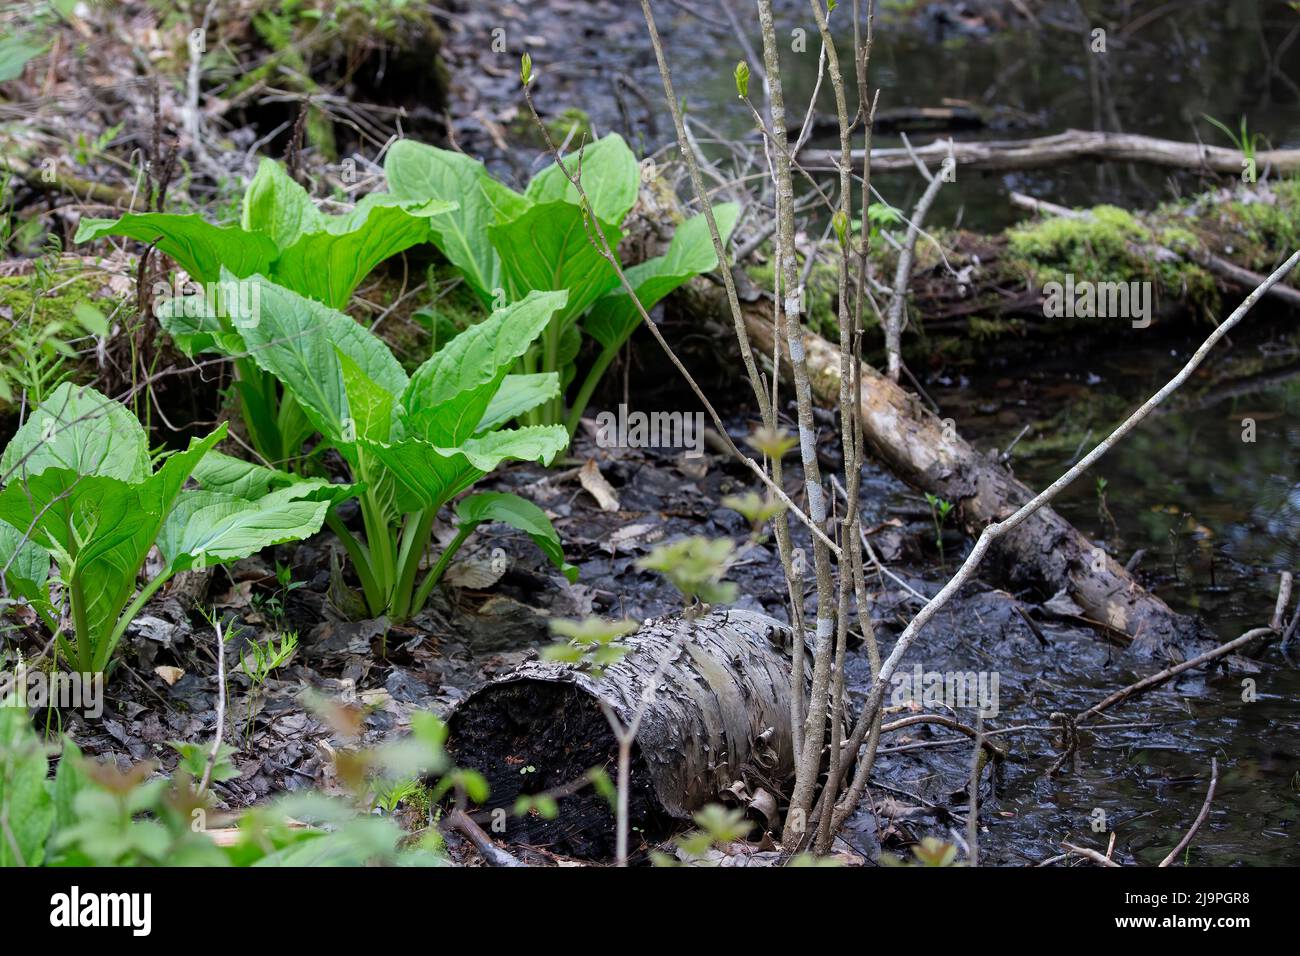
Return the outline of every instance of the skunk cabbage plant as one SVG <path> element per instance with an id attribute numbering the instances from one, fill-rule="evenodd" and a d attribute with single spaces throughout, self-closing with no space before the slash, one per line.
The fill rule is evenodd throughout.
<path id="1" fill-rule="evenodd" d="M 230 482 L 223 479 L 231 460 L 211 450 L 225 435 L 226 425 L 151 466 L 144 428 L 127 408 L 92 389 L 65 383 L 35 410 L 0 456 L 0 566 L 8 593 L 28 603 L 56 640 L 58 649 L 70 669 L 92 674 L 104 672 L 129 623 L 159 588 L 178 572 L 238 560 L 271 545 L 302 539 L 320 530 L 330 506 L 353 492 L 353 488 L 264 469 L 259 481 Z M 163 567 L 143 584 L 138 581 L 147 558 L 156 545 Z M 200 487 L 185 487 L 192 478 Z"/>

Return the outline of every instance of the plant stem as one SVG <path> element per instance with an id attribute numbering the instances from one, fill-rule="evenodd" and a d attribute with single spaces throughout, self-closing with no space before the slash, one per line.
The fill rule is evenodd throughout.
<path id="1" fill-rule="evenodd" d="M 418 613 L 424 606 L 432 590 L 441 579 L 452 559 L 468 537 L 476 529 L 478 522 L 460 526 L 455 536 L 440 556 L 438 560 L 422 582 L 414 597 L 411 608 L 411 613 Z"/>
<path id="2" fill-rule="evenodd" d="M 163 573 L 147 583 L 119 617 L 115 626 L 106 642 L 95 649 L 94 666 L 90 672 L 99 673 L 105 668 L 112 653 L 130 623 L 148 601 L 172 575 Z M 79 650 L 82 643 L 80 635 L 83 624 L 78 622 L 78 644 Z M 74 615 L 77 600 L 74 595 Z M 75 590 L 81 590 L 79 581 Z"/>
<path id="3" fill-rule="evenodd" d="M 332 508 L 326 515 L 326 524 L 336 534 L 349 556 L 360 580 L 368 609 L 377 616 L 382 612 L 386 598 L 374 576 L 368 549 L 352 535 Z"/>
<path id="4" fill-rule="evenodd" d="M 401 622 L 419 610 L 414 604 L 413 595 L 418 567 L 427 547 L 437 509 L 429 508 L 421 512 L 408 515 L 403 531 L 398 563 L 399 572 L 394 586 L 391 605 L 391 616 L 394 621 Z"/>
<path id="5" fill-rule="evenodd" d="M 568 414 L 565 424 L 571 440 L 581 420 L 582 416 L 600 380 L 618 352 L 618 348 L 604 347 L 594 361 L 576 396 Z"/>
<path id="6" fill-rule="evenodd" d="M 372 604 L 370 608 L 372 614 L 378 616 L 391 606 L 397 573 L 394 536 L 390 529 L 381 504 L 375 499 L 371 490 L 367 489 L 360 498 L 360 505 L 366 542 L 371 558 L 371 566 L 377 590 L 382 597 L 378 605 Z"/>
<path id="7" fill-rule="evenodd" d="M 69 596 L 75 632 L 76 659 L 78 668 L 82 673 L 93 673 L 93 651 L 87 616 L 82 582 L 74 566 L 69 589 Z"/>

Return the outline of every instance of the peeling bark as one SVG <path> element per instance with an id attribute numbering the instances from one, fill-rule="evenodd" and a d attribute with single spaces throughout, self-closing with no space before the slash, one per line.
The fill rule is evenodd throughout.
<path id="1" fill-rule="evenodd" d="M 778 622 L 754 611 L 715 610 L 691 624 L 677 615 L 649 621 L 623 641 L 630 651 L 598 678 L 572 665 L 530 660 L 466 698 L 449 717 L 449 750 L 458 765 L 483 772 L 492 788 L 487 808 L 513 808 L 517 796 L 561 789 L 595 766 L 612 772 L 618 745 L 599 706 L 602 701 L 626 724 L 630 722 L 661 662 L 676 647 L 642 717 L 633 763 L 630 823 L 648 836 L 660 835 L 743 780 L 751 793 L 763 787 L 782 788 L 794 771 L 790 717 L 789 630 Z M 588 858 L 613 855 L 614 817 L 605 801 L 587 790 L 559 799 L 560 815 L 552 822 L 527 817 L 507 823 L 505 837 L 513 842 L 542 844 Z"/>

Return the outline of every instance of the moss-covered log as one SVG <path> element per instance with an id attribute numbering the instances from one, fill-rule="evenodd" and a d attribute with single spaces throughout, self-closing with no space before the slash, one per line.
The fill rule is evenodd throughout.
<path id="1" fill-rule="evenodd" d="M 1044 213 L 995 234 L 933 228 L 934 242 L 920 241 L 909 288 L 909 324 L 903 339 L 903 354 L 915 368 L 935 362 L 973 361 L 991 349 L 1022 339 L 1031 342 L 1063 336 L 1126 334 L 1131 325 L 1121 318 L 1046 317 L 1043 288 L 1072 274 L 1077 281 L 1151 283 L 1153 303 L 1152 329 L 1213 321 L 1257 284 L 1245 272 L 1266 275 L 1300 245 L 1300 178 L 1215 190 L 1136 213 L 1103 204 L 1066 216 Z M 828 246 L 810 273 L 805 292 L 808 325 L 823 336 L 836 341 L 837 252 Z M 872 268 L 878 277 L 893 277 L 896 253 L 886 241 L 876 241 L 872 248 Z M 867 309 L 865 357 L 874 363 L 883 353 L 877 318 Z M 748 264 L 747 272 L 762 289 L 771 288 L 771 264 Z M 1290 303 L 1299 277 L 1269 297 Z"/>

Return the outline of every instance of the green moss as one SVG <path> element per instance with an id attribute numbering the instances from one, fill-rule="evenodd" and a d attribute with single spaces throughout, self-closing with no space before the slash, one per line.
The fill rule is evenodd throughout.
<path id="1" fill-rule="evenodd" d="M 1278 257 L 1300 248 L 1300 180 L 1292 179 L 1279 182 L 1271 187 L 1271 194 L 1254 201 L 1239 199 L 1223 204 L 1218 211 L 1226 235 L 1237 241 L 1233 254 L 1234 260 L 1255 271 L 1270 272 Z"/>
<path id="2" fill-rule="evenodd" d="M 1116 207 L 1103 205 L 1093 208 L 1089 218 L 1054 217 L 1012 228 L 1007 236 L 1011 253 L 1028 264 L 1039 282 L 1062 281 L 1067 272 L 1081 278 L 1106 279 L 1116 281 L 1147 277 L 1147 264 L 1130 250 L 1130 244 L 1150 241 L 1144 226 L 1129 213 Z"/>
<path id="3" fill-rule="evenodd" d="M 94 277 L 80 277 L 72 279 L 62 279 L 55 275 L 50 282 L 48 290 L 41 292 L 36 286 L 31 275 L 0 276 L 0 304 L 14 320 L 26 318 L 36 322 L 43 322 L 70 317 L 76 304 L 102 298 L 103 281 Z"/>
<path id="4" fill-rule="evenodd" d="M 37 260 L 38 270 L 21 275 L 0 277 L 0 324 L 5 330 L 5 348 L 0 351 L 0 414 L 7 414 L 23 388 L 49 389 L 67 373 L 76 381 L 88 381 L 95 373 L 89 362 L 82 362 L 67 351 L 75 340 L 85 335 L 84 327 L 73 316 L 78 305 L 113 298 L 101 277 L 86 274 L 85 262 L 79 258 L 61 261 L 50 256 Z M 113 311 L 111 302 L 99 302 L 96 307 L 103 315 Z"/>
<path id="5" fill-rule="evenodd" d="M 1159 298 L 1177 300 L 1200 316 L 1213 314 L 1221 304 L 1217 283 L 1212 276 L 1197 264 L 1181 260 L 1161 261 L 1149 255 L 1144 248 L 1154 245 L 1172 249 L 1199 248 L 1202 240 L 1182 222 L 1181 211 L 1162 208 L 1141 221 L 1132 214 L 1112 206 L 1101 205 L 1090 210 L 1090 218 L 1057 217 L 1016 227 L 1007 232 L 1009 257 L 1024 266 L 1033 283 L 1064 282 L 1067 273 L 1079 280 L 1127 282 L 1148 281 L 1155 283 Z"/>

